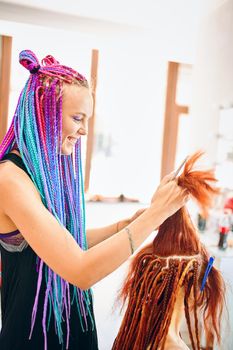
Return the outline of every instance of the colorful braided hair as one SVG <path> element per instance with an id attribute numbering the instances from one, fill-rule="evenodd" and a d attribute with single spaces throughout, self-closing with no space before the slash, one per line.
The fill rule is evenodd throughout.
<path id="1" fill-rule="evenodd" d="M 182 291 L 184 296 L 184 309 L 190 338 L 193 350 L 200 350 L 200 345 L 198 321 L 198 311 L 203 310 L 199 318 L 203 318 L 205 332 L 207 341 L 215 336 L 220 343 L 220 324 L 224 301 L 225 286 L 219 271 L 214 266 L 210 272 L 203 291 L 200 290 L 201 284 L 209 259 L 207 251 L 201 243 L 196 230 L 185 207 L 184 207 L 166 220 L 159 228 L 158 233 L 153 242 L 142 249 L 133 259 L 131 267 L 120 294 L 124 305 L 127 300 L 127 308 L 120 329 L 113 346 L 113 350 L 147 350 L 166 349 L 165 344 L 176 301 Z M 216 180 L 212 171 L 200 171 L 192 170 L 194 164 L 201 155 L 199 151 L 187 161 L 183 173 L 178 179 L 178 184 L 189 191 L 193 198 L 197 201 L 205 215 L 207 215 L 207 209 L 210 205 L 213 195 L 218 193 L 218 189 L 212 185 Z M 190 310 L 194 319 L 194 328 L 191 324 Z M 195 331 L 193 335 L 193 327 Z"/>
<path id="2" fill-rule="evenodd" d="M 74 84 L 78 86 L 88 88 L 87 80 L 76 71 L 61 64 L 50 55 L 43 58 L 41 67 L 35 54 L 29 50 L 20 52 L 19 61 L 31 73 L 20 95 L 17 106 L 11 125 L 0 146 L 0 160 L 8 153 L 14 149 L 18 149 L 25 165 L 36 187 L 40 193 L 43 203 L 46 207 L 56 218 L 62 226 L 66 227 L 83 250 L 87 250 L 87 244 L 85 230 L 85 215 L 83 183 L 81 160 L 81 147 L 80 138 L 76 144 L 72 155 L 68 156 L 61 155 L 62 131 L 62 92 L 63 84 Z M 87 330 L 87 314 L 91 317 L 92 325 L 94 326 L 90 311 L 90 299 L 88 291 L 83 291 L 67 282 L 54 273 L 39 257 L 37 261 L 38 278 L 37 287 L 32 314 L 30 338 L 31 338 L 37 313 L 37 309 L 43 272 L 47 285 L 44 301 L 43 320 L 42 319 L 45 349 L 47 349 L 46 329 L 50 321 L 51 311 L 54 315 L 59 343 L 63 343 L 62 328 L 63 314 L 65 310 L 67 330 L 66 349 L 69 345 L 69 331 L 70 303 L 76 303 L 78 310 L 83 331 Z"/>

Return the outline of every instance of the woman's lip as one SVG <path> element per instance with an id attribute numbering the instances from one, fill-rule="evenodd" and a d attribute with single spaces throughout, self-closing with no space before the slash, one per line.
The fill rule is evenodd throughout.
<path id="1" fill-rule="evenodd" d="M 71 137 L 67 137 L 68 141 L 73 144 L 75 144 L 77 142 L 77 138 Z"/>

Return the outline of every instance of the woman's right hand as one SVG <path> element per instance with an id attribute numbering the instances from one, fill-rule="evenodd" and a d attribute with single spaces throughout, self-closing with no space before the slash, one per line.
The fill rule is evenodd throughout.
<path id="1" fill-rule="evenodd" d="M 174 178 L 175 171 L 172 172 L 167 175 L 163 177 L 160 183 L 152 197 L 151 202 L 152 204 L 154 200 L 154 197 L 158 189 L 164 185 L 172 180 L 176 180 Z"/>
<path id="2" fill-rule="evenodd" d="M 172 180 L 171 181 L 172 175 L 171 173 L 164 178 L 162 180 L 156 191 L 153 196 L 151 202 L 151 209 L 157 211 L 159 207 L 164 212 L 164 220 L 165 220 L 179 210 L 183 206 L 185 205 L 189 198 L 189 195 L 186 189 L 181 188 L 177 183 L 176 179 Z"/>

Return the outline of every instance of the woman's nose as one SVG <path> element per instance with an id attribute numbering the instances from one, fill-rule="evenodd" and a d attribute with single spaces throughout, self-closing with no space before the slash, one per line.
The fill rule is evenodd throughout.
<path id="1" fill-rule="evenodd" d="M 83 127 L 81 127 L 78 131 L 79 134 L 82 135 L 87 135 L 87 129 Z"/>
<path id="2" fill-rule="evenodd" d="M 88 128 L 86 120 L 85 123 L 83 120 L 82 124 L 79 129 L 78 132 L 80 135 L 87 135 L 87 130 Z"/>

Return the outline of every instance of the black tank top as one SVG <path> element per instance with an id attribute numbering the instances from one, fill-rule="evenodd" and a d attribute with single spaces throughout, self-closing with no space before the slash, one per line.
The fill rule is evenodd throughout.
<path id="1" fill-rule="evenodd" d="M 46 287 L 45 278 L 43 277 L 39 300 L 36 320 L 31 340 L 29 336 L 31 324 L 31 316 L 36 290 L 38 274 L 36 270 L 36 262 L 37 256 L 29 245 L 21 252 L 9 252 L 0 245 L 2 264 L 2 281 L 1 298 L 2 320 L 2 327 L 0 335 L 0 350 L 44 350 L 44 339 L 42 325 L 42 321 L 44 298 Z M 76 305 L 71 305 L 70 330 L 69 350 L 97 350 L 98 348 L 96 327 L 94 322 L 94 331 L 89 315 L 88 318 L 88 331 L 84 332 L 82 330 Z M 52 312 L 49 330 L 47 332 L 47 350 L 60 350 L 65 349 L 65 344 L 63 347 L 59 343 L 54 324 L 54 318 Z M 3 160 L 8 158 L 27 173 L 27 171 L 22 160 L 18 155 L 12 153 L 3 157 Z M 64 345 L 66 341 L 66 326 L 64 321 L 63 327 Z M 94 321 L 93 304 L 91 305 L 92 316 Z"/>

